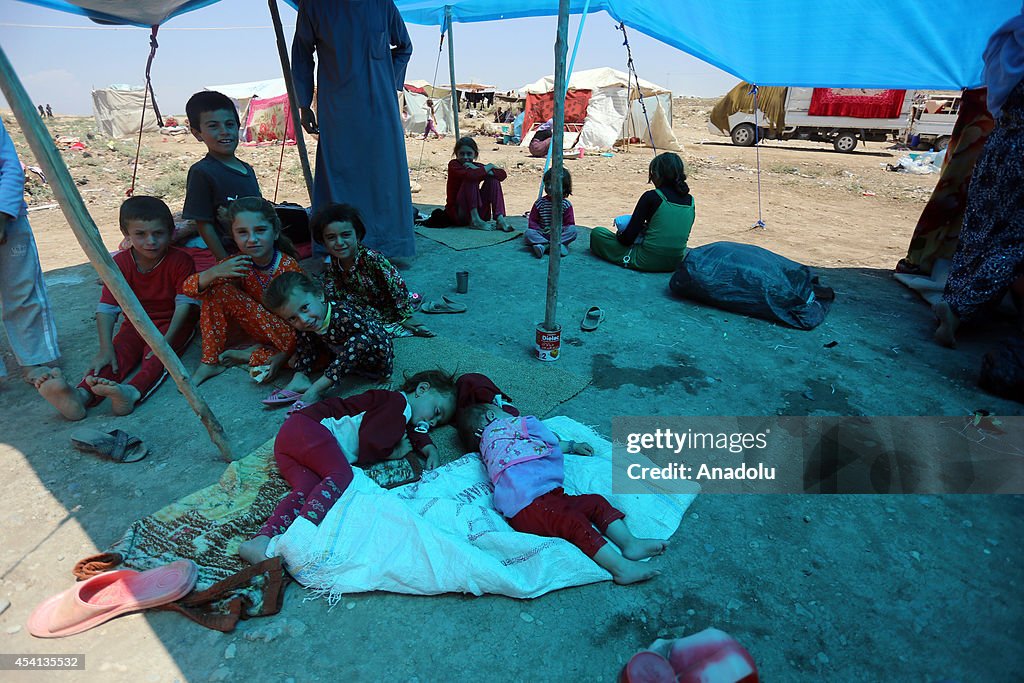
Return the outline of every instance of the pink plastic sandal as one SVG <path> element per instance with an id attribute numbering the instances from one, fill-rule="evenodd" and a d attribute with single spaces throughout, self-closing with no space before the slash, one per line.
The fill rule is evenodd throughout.
<path id="1" fill-rule="evenodd" d="M 188 594 L 196 583 L 199 568 L 190 560 L 180 560 L 169 564 L 142 572 L 123 570 L 102 573 L 46 600 L 35 609 L 28 619 L 28 630 L 34 636 L 42 638 L 64 637 L 82 632 L 104 623 L 120 615 L 172 602 Z"/>

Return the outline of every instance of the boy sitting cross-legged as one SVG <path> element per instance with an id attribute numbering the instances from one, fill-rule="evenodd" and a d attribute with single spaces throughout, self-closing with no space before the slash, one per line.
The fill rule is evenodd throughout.
<path id="1" fill-rule="evenodd" d="M 217 211 L 239 197 L 262 197 L 256 175 L 252 167 L 235 156 L 239 141 L 240 120 L 234 102 L 224 94 L 214 91 L 202 91 L 193 95 L 186 104 L 186 113 L 192 134 L 207 146 L 208 152 L 205 157 L 191 166 L 188 172 L 182 218 L 196 221 L 199 233 L 218 262 L 229 256 L 228 249 L 234 247 L 228 231 L 219 228 Z"/>
<path id="2" fill-rule="evenodd" d="M 130 241 L 132 247 L 116 254 L 114 260 L 145 311 L 177 354 L 182 352 L 193 334 L 198 311 L 196 302 L 180 294 L 184 280 L 195 271 L 195 266 L 188 254 L 169 245 L 174 226 L 170 210 L 160 199 L 146 196 L 134 196 L 121 205 L 119 220 L 122 232 Z M 104 285 L 96 314 L 99 349 L 84 378 L 77 387 L 70 386 L 57 368 L 52 368 L 35 382 L 40 394 L 68 420 L 83 420 L 87 409 L 110 397 L 114 415 L 127 415 L 158 386 L 166 375 L 164 367 L 129 321 L 123 322 L 115 336 L 114 329 L 120 308 L 108 288 Z M 128 379 L 136 365 L 139 370 Z"/>

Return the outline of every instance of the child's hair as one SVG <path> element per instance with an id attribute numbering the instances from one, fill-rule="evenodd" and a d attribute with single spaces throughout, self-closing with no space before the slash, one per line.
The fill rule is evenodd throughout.
<path id="1" fill-rule="evenodd" d="M 572 191 L 572 180 L 571 175 L 568 169 L 563 168 L 561 176 L 562 178 L 562 193 L 563 199 L 571 195 Z M 545 173 L 543 177 L 543 182 L 546 194 L 551 194 L 551 190 L 553 186 L 553 173 L 554 169 L 550 168 Z"/>
<path id="2" fill-rule="evenodd" d="M 460 440 L 468 452 L 475 452 L 479 451 L 481 441 L 478 424 L 488 409 L 495 407 L 485 403 L 478 403 L 470 406 L 461 411 L 458 416 L 457 429 Z"/>
<path id="3" fill-rule="evenodd" d="M 469 147 L 473 152 L 475 157 L 479 156 L 479 149 L 477 144 L 473 138 L 468 136 L 465 136 L 458 139 L 455 144 L 453 151 L 453 155 L 456 155 L 461 147 Z"/>
<path id="4" fill-rule="evenodd" d="M 237 109 L 233 100 L 218 91 L 200 91 L 191 96 L 185 105 L 186 115 L 191 129 L 199 130 L 201 113 L 226 110 L 233 113 L 236 123 L 240 126 L 240 121 Z"/>
<path id="5" fill-rule="evenodd" d="M 128 223 L 132 221 L 160 221 L 167 229 L 169 234 L 173 234 L 175 227 L 173 216 L 170 210 L 162 200 L 153 196 L 136 195 L 125 200 L 122 204 L 119 211 L 119 225 L 123 234 L 128 235 Z"/>
<path id="6" fill-rule="evenodd" d="M 366 232 L 365 225 L 357 208 L 348 204 L 330 203 L 318 210 L 311 219 L 310 226 L 314 240 L 322 244 L 324 231 L 328 225 L 334 222 L 351 222 L 360 243 L 365 238 Z"/>
<path id="7" fill-rule="evenodd" d="M 676 153 L 666 152 L 656 156 L 649 164 L 649 181 L 657 186 L 667 185 L 672 187 L 683 195 L 689 195 L 689 188 L 685 182 L 687 178 L 682 160 Z"/>
<path id="8" fill-rule="evenodd" d="M 436 389 L 440 394 L 449 394 L 454 397 L 456 393 L 456 388 L 455 375 L 440 369 L 421 371 L 411 375 L 405 374 L 403 383 L 399 389 L 404 392 L 413 392 L 420 383 L 425 382 L 429 384 L 432 389 Z"/>
<path id="9" fill-rule="evenodd" d="M 218 212 L 218 217 L 221 222 L 228 227 L 229 233 L 234 220 L 239 213 L 248 212 L 257 213 L 261 215 L 267 220 L 277 233 L 274 246 L 279 250 L 296 259 L 300 257 L 290 238 L 283 233 L 283 227 L 273 203 L 261 197 L 251 196 L 236 199 Z"/>
<path id="10" fill-rule="evenodd" d="M 296 290 L 323 297 L 323 289 L 318 283 L 305 273 L 290 271 L 281 274 L 272 280 L 262 297 L 262 306 L 271 311 L 277 311 L 288 301 Z"/>

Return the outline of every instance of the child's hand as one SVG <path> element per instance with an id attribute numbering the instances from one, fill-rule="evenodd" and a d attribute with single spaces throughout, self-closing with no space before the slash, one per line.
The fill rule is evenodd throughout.
<path id="1" fill-rule="evenodd" d="M 594 456 L 594 451 L 593 447 L 589 444 L 584 442 L 576 442 L 574 448 L 572 452 L 578 455 L 585 456 Z"/>
<path id="2" fill-rule="evenodd" d="M 96 374 L 105 367 L 109 365 L 116 374 L 119 369 L 116 359 L 116 355 L 113 349 L 103 349 L 101 348 L 95 356 L 86 373 L 88 375 Z"/>
<path id="3" fill-rule="evenodd" d="M 213 267 L 216 278 L 239 278 L 244 277 L 249 273 L 252 263 L 251 257 L 244 255 L 237 255 L 228 259 Z"/>
<path id="4" fill-rule="evenodd" d="M 404 435 L 398 443 L 388 459 L 395 460 L 403 458 L 411 452 L 412 452 L 412 447 L 408 435 Z"/>
<path id="5" fill-rule="evenodd" d="M 439 450 L 433 445 L 423 447 L 423 453 L 426 457 L 426 469 L 431 470 L 441 466 Z"/>

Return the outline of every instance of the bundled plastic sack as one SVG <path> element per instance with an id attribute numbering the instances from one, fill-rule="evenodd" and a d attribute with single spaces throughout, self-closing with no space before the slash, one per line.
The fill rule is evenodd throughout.
<path id="1" fill-rule="evenodd" d="M 728 242 L 717 242 L 691 249 L 673 274 L 669 286 L 675 295 L 736 313 L 781 323 L 803 330 L 813 329 L 825 319 L 835 293 L 829 288 L 820 286 L 817 278 L 808 267 L 757 246 Z"/>

